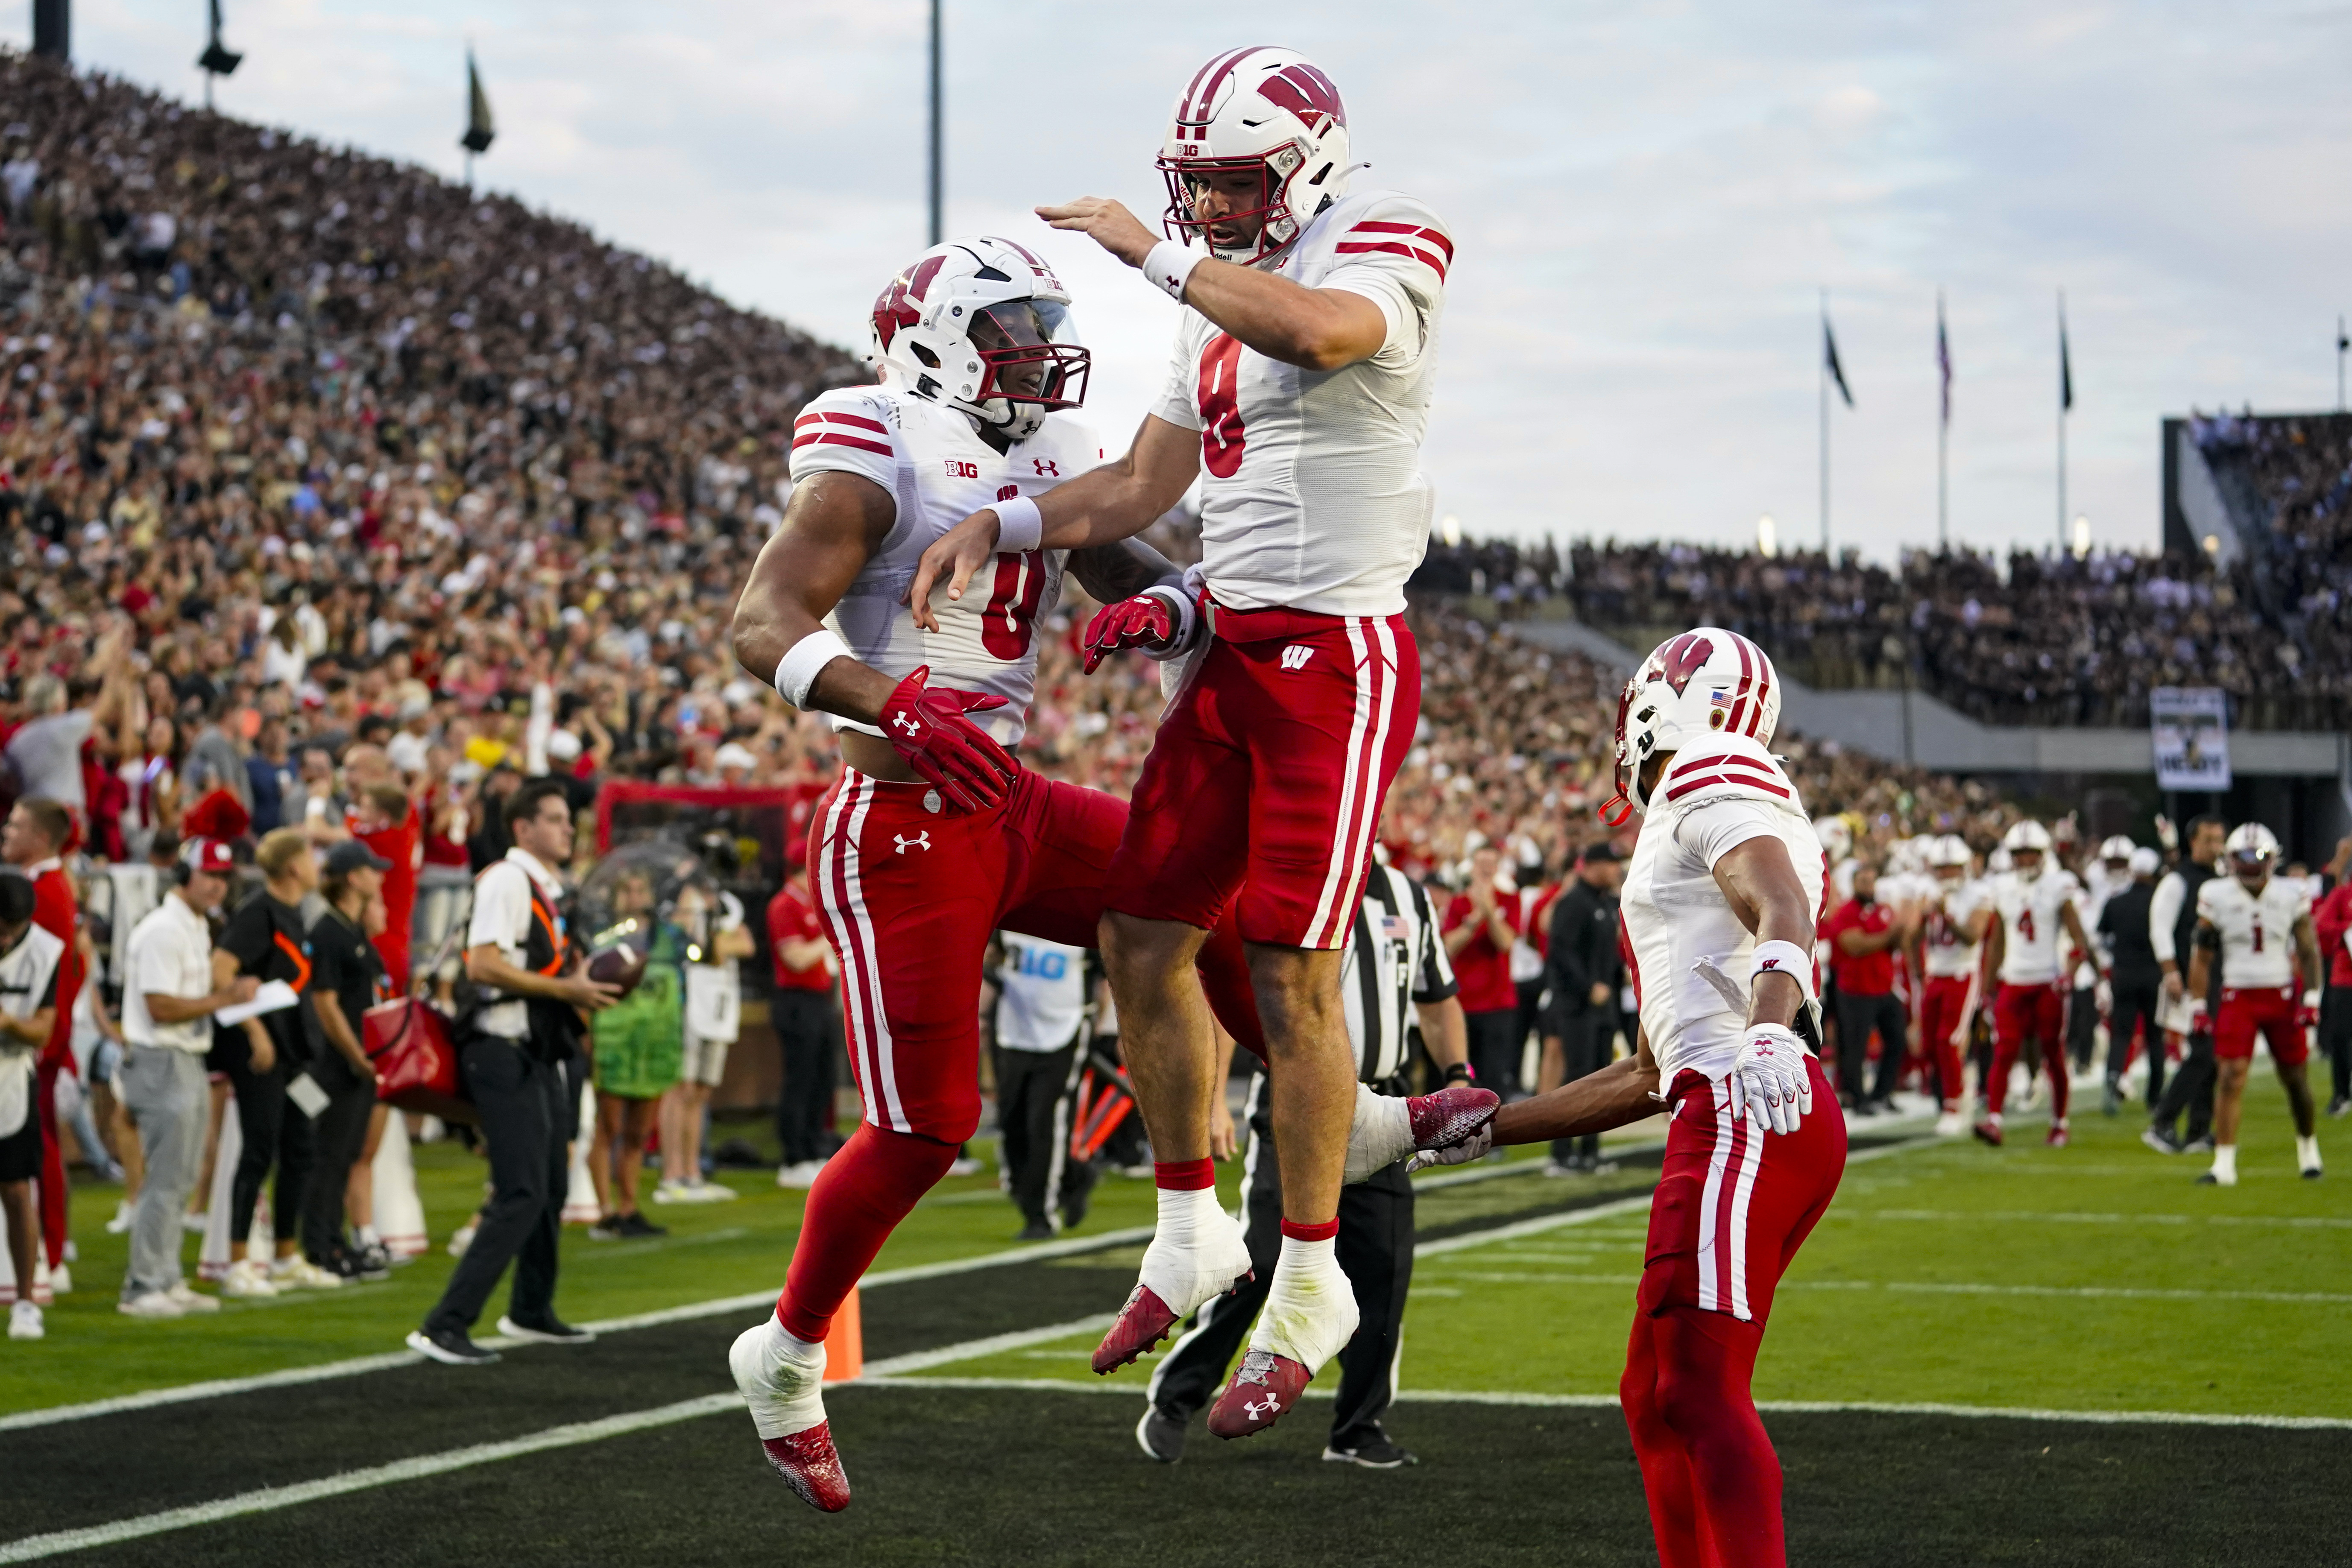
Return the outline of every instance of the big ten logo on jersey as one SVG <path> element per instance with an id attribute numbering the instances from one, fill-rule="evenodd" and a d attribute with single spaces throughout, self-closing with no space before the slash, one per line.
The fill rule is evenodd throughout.
<path id="1" fill-rule="evenodd" d="M 1063 980 L 1068 971 L 1068 956 L 1064 953 L 1024 946 L 1019 950 L 1017 971 L 1023 975 L 1050 981 Z"/>
<path id="2" fill-rule="evenodd" d="M 955 479 L 975 479 L 981 476 L 977 463 L 950 458 L 944 461 L 946 476 Z"/>

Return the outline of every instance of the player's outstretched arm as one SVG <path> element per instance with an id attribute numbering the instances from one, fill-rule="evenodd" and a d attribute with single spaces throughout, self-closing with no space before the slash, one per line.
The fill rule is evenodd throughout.
<path id="1" fill-rule="evenodd" d="M 1080 550 L 1118 542 L 1142 532 L 1180 501 L 1199 473 L 1199 434 L 1147 414 L 1128 453 L 1049 490 L 1034 500 L 1036 538 L 1021 548 Z M 997 507 L 979 509 L 934 541 L 921 557 L 907 598 L 918 627 L 929 632 L 940 629 L 929 601 L 943 580 L 950 600 L 960 600 L 971 577 L 991 561 L 1003 546 L 1003 523 Z"/>
<path id="2" fill-rule="evenodd" d="M 878 484 L 852 473 L 829 471 L 814 474 L 794 487 L 782 524 L 761 549 L 735 611 L 731 641 L 738 662 L 756 675 L 772 679 L 783 659 L 802 640 L 822 630 L 823 622 L 885 539 L 896 518 L 896 499 Z M 824 665 L 808 686 L 806 707 L 876 724 L 896 682 L 845 653 Z"/>
<path id="3" fill-rule="evenodd" d="M 1243 344 L 1267 357 L 1313 371 L 1328 372 L 1372 357 L 1387 341 L 1388 322 L 1380 307 L 1362 295 L 1338 288 L 1309 288 L 1275 274 L 1209 257 L 1193 262 L 1183 280 L 1183 301 Z M 1126 264 L 1140 269 L 1159 239 L 1119 202 L 1085 196 L 1066 204 L 1034 209 L 1055 228 L 1085 233 Z"/>

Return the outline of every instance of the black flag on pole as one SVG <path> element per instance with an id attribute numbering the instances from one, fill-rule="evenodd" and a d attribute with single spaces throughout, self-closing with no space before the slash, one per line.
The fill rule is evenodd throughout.
<path id="1" fill-rule="evenodd" d="M 209 26 L 207 46 L 197 63 L 202 70 L 215 76 L 226 76 L 233 73 L 241 62 L 242 54 L 226 49 L 222 40 L 223 20 L 220 0 L 209 0 Z"/>
<path id="2" fill-rule="evenodd" d="M 2060 311 L 2061 400 L 2062 411 L 2071 411 L 2074 401 L 2071 372 L 2071 361 L 2067 330 L 2062 300 Z"/>
<path id="3" fill-rule="evenodd" d="M 487 152 L 492 143 L 496 133 L 490 107 L 470 47 L 467 57 L 468 98 L 468 127 L 460 140 L 461 146 L 470 153 L 479 154 Z"/>
<path id="4" fill-rule="evenodd" d="M 1948 427 L 1950 422 L 1953 369 L 1946 328 L 1943 297 L 1939 290 L 1937 306 L 1936 356 L 1939 373 L 1940 392 L 1940 421 Z"/>
<path id="5" fill-rule="evenodd" d="M 1822 319 L 1824 340 L 1824 363 L 1826 371 L 1847 406 L 1851 408 L 1854 406 L 1854 400 L 1843 374 L 1833 333 L 1825 312 Z"/>

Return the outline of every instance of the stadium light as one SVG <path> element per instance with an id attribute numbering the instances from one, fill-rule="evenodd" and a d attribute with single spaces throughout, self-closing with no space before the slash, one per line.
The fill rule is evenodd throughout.
<path id="1" fill-rule="evenodd" d="M 1451 548 L 1459 546 L 1462 536 L 1462 525 L 1457 516 L 1448 515 L 1442 519 L 1440 526 L 1440 536 L 1447 547 Z"/>
<path id="2" fill-rule="evenodd" d="M 2074 520 L 2072 552 L 2077 560 L 2085 559 L 2090 551 L 2091 544 L 2090 524 L 2086 515 L 2077 515 Z"/>
<path id="3" fill-rule="evenodd" d="M 1773 517 L 1765 514 L 1759 518 L 1757 526 L 1757 546 L 1759 555 L 1767 559 L 1773 559 L 1777 553 L 1777 528 Z"/>

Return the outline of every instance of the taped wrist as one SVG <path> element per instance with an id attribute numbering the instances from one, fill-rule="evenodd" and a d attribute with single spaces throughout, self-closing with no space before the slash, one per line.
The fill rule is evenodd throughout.
<path id="1" fill-rule="evenodd" d="M 773 677 L 776 689 L 794 708 L 806 709 L 809 688 L 824 668 L 837 657 L 856 657 L 846 643 L 830 629 L 821 627 L 795 643 L 781 662 Z"/>

